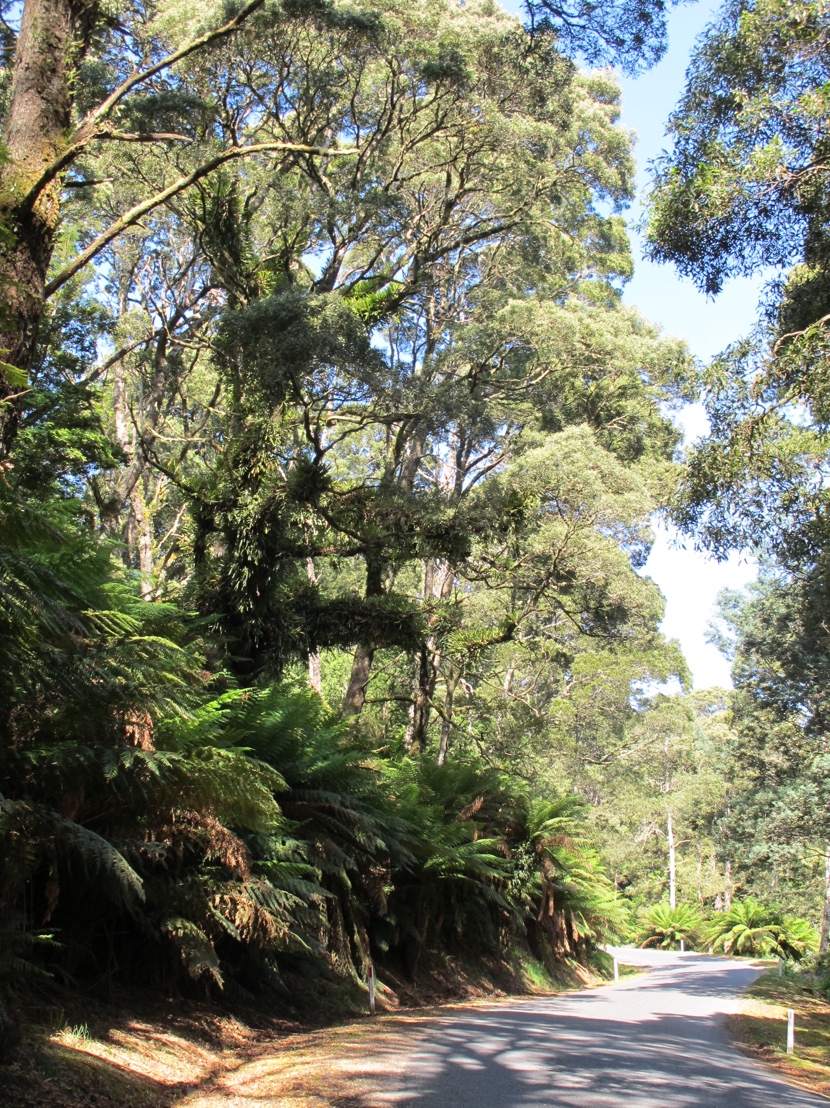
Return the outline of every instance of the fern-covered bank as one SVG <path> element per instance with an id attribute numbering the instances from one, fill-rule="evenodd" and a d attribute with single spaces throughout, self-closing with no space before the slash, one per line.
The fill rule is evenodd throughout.
<path id="1" fill-rule="evenodd" d="M 314 694 L 290 689 L 227 693 L 145 729 L 142 742 L 94 740 L 86 733 L 17 746 L 3 764 L 12 797 L 2 802 L 3 943 L 0 964 L 3 985 L 11 997 L 71 980 L 101 996 L 122 984 L 147 986 L 191 997 L 265 998 L 289 1010 L 310 992 L 331 1007 L 358 1008 L 370 959 L 386 967 L 401 992 L 415 998 L 443 960 L 478 959 L 509 980 L 511 950 L 518 945 L 551 971 L 566 956 L 588 964 L 598 942 L 621 918 L 610 885 L 585 839 L 580 804 L 572 798 L 536 801 L 506 774 L 466 761 L 443 766 L 405 759 L 356 741 L 354 731 L 330 714 Z"/>
<path id="2" fill-rule="evenodd" d="M 105 550 L 56 519 L 49 521 L 7 503 L 2 555 L 6 596 L 1 673 L 14 677 L 3 721 L 7 742 L 1 747 L 0 982 L 5 998 L 3 1046 L 9 1051 L 16 1037 L 15 998 L 72 983 L 94 997 L 136 985 L 184 996 L 268 1001 L 290 1011 L 299 993 L 328 994 L 331 1005 L 358 1007 L 370 959 L 385 966 L 406 991 L 444 958 L 506 966 L 518 946 L 551 970 L 565 957 L 588 964 L 596 947 L 621 921 L 620 908 L 586 835 L 583 805 L 573 797 L 539 799 L 512 774 L 469 756 L 444 763 L 409 756 L 327 709 L 318 693 L 287 683 L 212 691 L 220 680 L 197 672 L 200 642 L 175 610 L 137 598 Z"/>

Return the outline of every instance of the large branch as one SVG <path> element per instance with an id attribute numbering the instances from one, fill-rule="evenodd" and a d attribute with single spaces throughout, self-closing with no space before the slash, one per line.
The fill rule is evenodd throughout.
<path id="1" fill-rule="evenodd" d="M 830 322 L 830 314 L 825 314 L 802 330 L 794 331 L 783 334 L 776 342 L 772 350 L 773 356 L 777 356 L 782 345 L 789 339 L 801 338 L 807 335 L 809 331 L 816 329 L 826 323 Z"/>
<path id="2" fill-rule="evenodd" d="M 230 147 L 190 173 L 179 178 L 166 188 L 136 205 L 112 224 L 48 283 L 44 291 L 44 299 L 52 295 L 123 231 L 139 222 L 141 218 L 229 161 L 260 153 L 282 152 L 311 155 L 323 157 L 355 155 L 359 153 L 358 148 L 325 148 L 282 142 L 271 142 Z"/>
<path id="3" fill-rule="evenodd" d="M 191 137 L 175 133 L 152 132 L 140 133 L 120 132 L 103 128 L 94 131 L 83 140 L 64 148 L 60 156 L 47 166 L 21 202 L 21 210 L 30 211 L 46 186 L 57 176 L 70 167 L 79 153 L 93 141 L 112 141 L 134 143 L 148 143 L 176 141 L 192 142 Z M 72 181 L 66 187 L 77 187 Z"/>
<path id="4" fill-rule="evenodd" d="M 97 138 L 109 137 L 99 131 L 98 124 L 138 85 L 201 49 L 232 34 L 252 14 L 264 4 L 265 0 L 252 0 L 227 23 L 192 40 L 145 69 L 133 73 L 79 122 L 68 144 L 57 158 L 45 167 L 43 172 L 23 203 L 24 208 L 31 205 L 46 185 L 68 167 L 89 142 Z"/>

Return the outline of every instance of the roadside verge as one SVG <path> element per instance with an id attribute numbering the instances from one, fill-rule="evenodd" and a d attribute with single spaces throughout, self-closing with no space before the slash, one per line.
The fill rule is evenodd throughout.
<path id="1" fill-rule="evenodd" d="M 744 993 L 739 1013 L 727 1018 L 727 1027 L 737 1045 L 752 1056 L 766 1064 L 793 1083 L 830 1100 L 830 1005 L 809 975 L 789 974 L 779 978 L 776 970 L 764 974 Z M 787 1010 L 791 1007 L 795 1012 L 795 1050 L 791 1056 L 786 1053 Z"/>
<path id="2" fill-rule="evenodd" d="M 495 991 L 459 1002 L 401 1009 L 312 1029 L 251 1013 L 244 1019 L 205 1006 L 179 1002 L 164 1008 L 147 1008 L 125 996 L 117 1006 L 75 1009 L 59 1031 L 43 1019 L 26 1027 L 25 1046 L 13 1065 L 0 1068 L 0 1102 L 12 1108 L 203 1108 L 364 1108 L 391 1073 L 398 1073 L 402 1058 L 435 1018 L 462 1009 L 589 988 L 602 980 L 575 966 L 555 987 L 532 987 L 532 981 L 522 996 Z"/>

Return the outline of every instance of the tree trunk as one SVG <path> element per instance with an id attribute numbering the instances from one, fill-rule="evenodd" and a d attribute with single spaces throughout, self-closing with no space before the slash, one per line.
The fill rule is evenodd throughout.
<path id="1" fill-rule="evenodd" d="M 73 3 L 68 0 L 25 0 L 15 55 L 8 114 L 3 139 L 9 159 L 0 167 L 0 292 L 4 309 L 0 317 L 0 359 L 21 373 L 0 369 L 0 458 L 10 452 L 19 422 L 19 395 L 25 392 L 20 377 L 31 364 L 43 311 L 46 274 L 52 254 L 59 212 L 62 175 L 57 175 L 33 196 L 29 196 L 47 168 L 64 150 L 71 124 L 70 76 L 79 62 L 96 17 L 96 4 Z"/>
<path id="2" fill-rule="evenodd" d="M 460 680 L 460 673 L 450 673 L 446 680 L 446 692 L 444 704 L 444 711 L 438 756 L 438 765 L 442 765 L 446 762 L 451 739 L 454 694 Z"/>
<path id="3" fill-rule="evenodd" d="M 727 859 L 724 866 L 725 885 L 724 890 L 724 909 L 727 913 L 731 910 L 732 896 L 733 889 L 731 875 L 731 860 Z"/>
<path id="4" fill-rule="evenodd" d="M 716 854 L 713 852 L 710 856 L 710 860 L 713 882 L 717 886 L 719 883 L 719 874 Z M 723 912 L 723 890 L 716 892 L 713 901 L 713 910 L 716 912 Z"/>
<path id="5" fill-rule="evenodd" d="M 350 678 L 344 699 L 342 713 L 344 718 L 349 718 L 359 715 L 363 708 L 366 697 L 366 691 L 371 675 L 371 669 L 375 651 L 374 647 L 360 643 L 355 650 Z"/>
<path id="6" fill-rule="evenodd" d="M 669 855 L 669 899 L 671 908 L 676 908 L 676 849 L 671 811 L 669 810 L 667 816 L 667 839 Z"/>
<path id="7" fill-rule="evenodd" d="M 350 677 L 342 708 L 343 718 L 350 718 L 360 714 L 364 705 L 375 652 L 376 644 L 368 640 L 358 644 L 355 650 Z M 385 567 L 376 553 L 366 554 L 366 577 L 365 598 L 382 596 L 384 592 L 383 578 Z"/>
<path id="8" fill-rule="evenodd" d="M 416 665 L 416 673 L 412 708 L 405 741 L 406 750 L 416 749 L 422 752 L 425 750 L 430 719 L 430 705 L 437 678 L 437 670 L 440 656 L 435 651 L 435 640 L 431 638 L 421 646 Z"/>
<path id="9" fill-rule="evenodd" d="M 141 482 L 137 482 L 132 492 L 130 500 L 132 515 L 135 521 L 136 542 L 140 574 L 140 586 L 143 599 L 147 601 L 152 600 L 155 594 L 154 576 L 155 566 L 152 519 L 147 509 Z"/>
<path id="10" fill-rule="evenodd" d="M 426 748 L 430 721 L 431 705 L 435 691 L 442 654 L 441 643 L 435 634 L 430 634 L 422 645 L 415 667 L 413 697 L 405 739 L 406 751 L 416 748 L 422 751 Z M 425 561 L 422 596 L 424 606 L 428 606 L 431 601 L 445 599 L 451 590 L 453 577 L 449 563 L 432 558 Z M 431 615 L 427 621 L 432 624 L 435 618 Z"/>
<path id="11" fill-rule="evenodd" d="M 311 688 L 318 696 L 322 696 L 321 658 L 320 652 L 315 650 L 308 653 L 308 663 L 309 683 Z"/>
<path id="12" fill-rule="evenodd" d="M 404 736 L 404 748 L 407 754 L 411 752 L 414 740 L 416 717 L 417 691 L 419 683 L 420 659 L 420 655 L 414 660 L 413 685 L 414 692 L 412 698 L 408 711 L 407 723 Z"/>
<path id="13" fill-rule="evenodd" d="M 309 682 L 312 689 L 317 695 L 322 696 L 321 661 L 320 651 L 316 649 L 308 652 L 308 664 Z M 315 566 L 313 558 L 308 557 L 306 561 L 306 571 L 309 582 L 313 585 L 317 585 L 317 578 Z"/>
<path id="14" fill-rule="evenodd" d="M 702 860 L 702 853 L 698 844 L 697 857 L 697 896 L 699 905 L 703 905 L 702 874 L 703 863 Z"/>
<path id="15" fill-rule="evenodd" d="M 830 947 L 830 842 L 825 845 L 825 877 L 824 900 L 822 915 L 819 955 L 825 955 Z"/>
<path id="16" fill-rule="evenodd" d="M 121 468 L 116 481 L 100 498 L 99 507 L 102 531 L 115 535 L 121 531 L 121 517 L 125 506 L 137 489 L 141 496 L 140 483 L 147 471 L 149 455 L 156 438 L 168 374 L 168 337 L 165 333 L 158 340 L 155 350 L 153 376 L 141 383 L 141 400 L 134 406 L 128 393 L 128 384 L 122 364 L 116 364 L 113 371 L 113 409 L 116 439 L 128 462 Z M 124 313 L 128 306 L 125 298 Z"/>

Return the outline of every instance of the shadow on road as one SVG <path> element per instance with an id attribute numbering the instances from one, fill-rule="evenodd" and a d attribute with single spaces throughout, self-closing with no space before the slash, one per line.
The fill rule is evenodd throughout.
<path id="1" fill-rule="evenodd" d="M 364 1108 L 543 1108 L 714 1108 L 815 1108 L 828 1102 L 789 1086 L 737 1052 L 726 1039 L 722 1017 L 734 997 L 756 976 L 753 968 L 725 960 L 701 958 L 670 964 L 648 976 L 586 994 L 494 1006 L 438 1020 L 407 1059 L 373 1060 L 380 1080 L 375 1096 L 350 1099 L 347 1103 Z"/>

